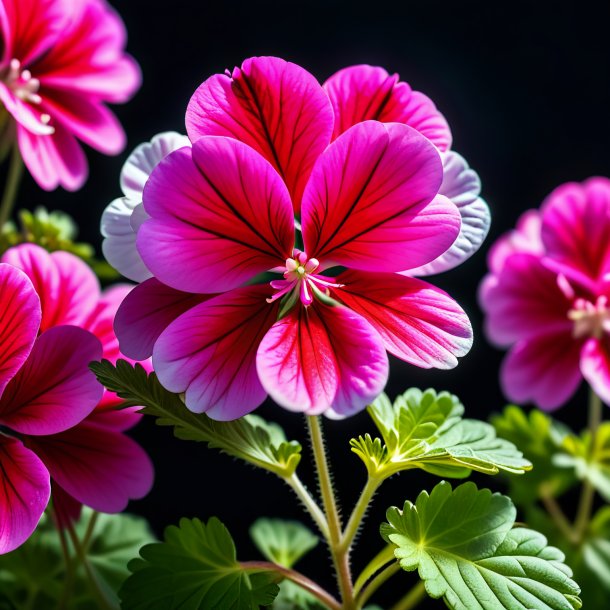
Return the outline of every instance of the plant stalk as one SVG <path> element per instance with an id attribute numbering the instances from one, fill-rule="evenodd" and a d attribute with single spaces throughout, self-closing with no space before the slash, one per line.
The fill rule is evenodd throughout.
<path id="1" fill-rule="evenodd" d="M 367 509 L 374 495 L 381 484 L 382 480 L 375 478 L 369 477 L 365 485 L 349 519 L 341 539 L 341 550 L 345 551 L 349 553 L 352 544 L 362 524 L 363 519 Z"/>
<path id="2" fill-rule="evenodd" d="M 0 232 L 3 230 L 4 226 L 10 219 L 16 199 L 19 186 L 23 172 L 24 166 L 17 143 L 14 142 L 12 149 L 9 168 L 6 182 L 0 206 Z"/>
<path id="3" fill-rule="evenodd" d="M 382 585 L 391 577 L 396 574 L 401 570 L 400 565 L 397 561 L 389 565 L 375 576 L 361 591 L 357 598 L 357 607 L 361 608 L 378 589 Z"/>
<path id="4" fill-rule="evenodd" d="M 301 481 L 295 472 L 289 477 L 284 479 L 304 505 L 307 511 L 310 515 L 325 539 L 329 539 L 329 526 L 325 515 Z"/>
<path id="5" fill-rule="evenodd" d="M 400 600 L 393 606 L 392 606 L 390 610 L 411 610 L 417 606 L 424 598 L 426 594 L 424 581 L 420 581 Z"/>

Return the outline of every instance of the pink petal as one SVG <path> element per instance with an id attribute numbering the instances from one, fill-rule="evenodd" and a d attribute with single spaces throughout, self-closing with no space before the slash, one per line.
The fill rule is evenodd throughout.
<path id="1" fill-rule="evenodd" d="M 534 336 L 540 333 L 548 333 L 558 331 L 571 332 L 573 324 L 568 318 L 568 312 L 572 307 L 572 301 L 561 290 L 557 274 L 546 268 L 538 256 L 526 253 L 517 253 L 510 256 L 505 262 L 501 273 L 495 277 L 495 282 L 486 286 L 480 293 L 480 304 L 487 315 L 486 328 L 488 339 L 500 346 L 509 345 L 517 340 Z"/>
<path id="2" fill-rule="evenodd" d="M 23 544 L 34 531 L 48 503 L 50 495 L 50 487 L 49 474 L 41 460 L 18 440 L 0 435 L 0 555 L 11 551 Z"/>
<path id="3" fill-rule="evenodd" d="M 129 500 L 142 498 L 149 492 L 152 486 L 154 475 L 152 463 L 144 450 L 134 441 L 122 433 L 96 423 L 88 418 L 78 425 L 64 432 L 50 436 L 28 438 L 27 443 L 41 458 L 49 470 L 54 481 L 66 492 L 76 500 L 98 511 L 109 513 L 116 513 L 125 509 Z"/>
<path id="4" fill-rule="evenodd" d="M 439 193 L 452 201 L 458 208 L 461 218 L 461 226 L 459 234 L 452 246 L 443 254 L 432 262 L 417 269 L 409 271 L 409 275 L 416 275 L 420 276 L 440 273 L 456 267 L 472 256 L 480 247 L 488 234 L 491 218 L 489 207 L 480 196 L 481 184 L 477 173 L 472 170 L 464 158 L 454 151 L 449 151 L 443 155 L 443 181 L 440 188 Z"/>
<path id="5" fill-rule="evenodd" d="M 95 423 L 97 425 L 121 432 L 131 429 L 140 422 L 143 416 L 138 410 L 142 407 L 136 407 L 116 409 L 116 406 L 122 402 L 121 399 L 117 400 L 113 406 L 104 407 L 104 398 L 94 411 L 88 416 L 87 421 Z"/>
<path id="6" fill-rule="evenodd" d="M 542 210 L 542 240 L 550 258 L 566 268 L 565 272 L 577 279 L 596 281 L 610 270 L 610 180 L 603 178 L 592 178 L 581 184 L 575 183 L 567 183 L 554 190 L 544 202 Z"/>
<path id="7" fill-rule="evenodd" d="M 119 308 L 114 323 L 115 330 L 120 342 L 121 352 L 127 356 L 136 360 L 144 360 L 152 355 L 154 345 L 160 335 L 170 323 L 187 311 L 210 297 L 181 292 L 163 284 L 155 278 L 151 278 L 134 288 L 125 299 Z"/>
<path id="8" fill-rule="evenodd" d="M 306 309 L 299 306 L 273 325 L 258 347 L 257 366 L 260 379 L 265 389 L 276 402 L 287 409 L 313 415 L 325 412 L 335 416 L 350 416 L 360 411 L 383 391 L 388 375 L 388 359 L 380 337 L 375 330 L 364 318 L 344 307 L 331 307 L 316 304 Z"/>
<path id="9" fill-rule="evenodd" d="M 236 287 L 260 273 L 281 264 L 291 255 L 294 242 L 294 224 L 292 208 L 286 187 L 271 165 L 249 147 L 233 139 L 217 137 L 203 137 L 195 143 L 192 150 L 184 148 L 172 153 L 162 161 L 149 178 L 144 193 L 145 210 L 153 217 L 146 221 L 139 230 L 137 240 L 138 249 L 146 265 L 160 281 L 178 290 L 199 293 L 221 292 Z"/>
<path id="10" fill-rule="evenodd" d="M 253 410 L 264 401 L 266 394 L 258 379 L 256 368 L 256 351 L 261 340 L 277 318 L 278 305 L 265 302 L 270 290 L 266 284 L 237 289 L 215 297 L 190 309 L 169 325 L 156 342 L 153 353 L 154 368 L 162 385 L 172 392 L 185 392 L 185 403 L 190 410 L 198 413 L 205 412 L 214 419 L 223 421 L 235 419 Z"/>
<path id="11" fill-rule="evenodd" d="M 40 301 L 31 283 L 25 274 L 19 270 L 7 264 L 0 264 L 0 397 L 9 382 L 25 363 L 32 349 L 40 327 L 41 315 Z"/>
<path id="12" fill-rule="evenodd" d="M 451 133 L 446 121 L 430 99 L 422 93 L 412 90 L 406 82 L 400 82 L 397 74 L 390 75 L 383 68 L 366 65 L 355 65 L 341 70 L 333 75 L 323 85 L 332 103 L 335 119 L 333 138 L 337 137 L 355 124 L 367 120 L 403 123 L 412 127 L 428 138 L 443 152 L 451 147 Z"/>
<path id="13" fill-rule="evenodd" d="M 11 89 L 9 89 L 5 83 L 0 82 L 0 100 L 4 107 L 21 126 L 25 127 L 28 131 L 34 135 L 49 135 L 54 133 L 54 128 L 42 121 L 42 116 L 45 112 L 39 107 L 33 106 L 17 97 Z"/>
<path id="14" fill-rule="evenodd" d="M 602 400 L 605 404 L 610 404 L 610 347 L 607 336 L 600 340 L 593 338 L 587 340 L 582 349 L 581 356 L 580 367 L 582 374 L 593 390 Z"/>
<path id="15" fill-rule="evenodd" d="M 582 378 L 579 366 L 580 353 L 582 342 L 573 339 L 570 332 L 554 332 L 537 335 L 519 342 L 509 352 L 502 365 L 500 377 L 504 393 L 510 400 L 520 404 L 532 402 L 542 409 L 549 410 L 555 409 L 566 403 L 576 390 Z"/>
<path id="16" fill-rule="evenodd" d="M 379 333 L 387 350 L 399 358 L 420 367 L 447 369 L 455 367 L 458 363 L 457 358 L 466 355 L 472 346 L 472 327 L 465 313 L 457 303 L 443 291 L 423 281 L 394 274 L 375 274 L 353 271 L 347 271 L 337 277 L 337 282 L 345 285 L 333 295 L 351 309 L 363 316 Z"/>
<path id="17" fill-rule="evenodd" d="M 298 65 L 273 57 L 256 57 L 244 61 L 241 68 L 235 68 L 232 74 L 214 75 L 204 82 L 191 98 L 186 115 L 187 132 L 193 142 L 203 135 L 219 135 L 235 138 L 249 145 L 265 157 L 285 180 L 297 213 L 300 209 L 301 197 L 315 161 L 329 143 L 333 126 L 333 113 L 327 96 L 314 77 Z"/>
<path id="18" fill-rule="evenodd" d="M 317 162 L 303 197 L 302 223 L 305 248 L 308 255 L 320 259 L 324 265 L 336 264 L 369 271 L 400 271 L 420 266 L 433 260 L 446 251 L 456 239 L 460 226 L 460 216 L 456 206 L 443 196 L 436 196 L 442 180 L 442 165 L 439 153 L 431 143 L 412 128 L 397 124 L 385 125 L 372 120 L 354 126 L 330 145 Z"/>
<path id="19" fill-rule="evenodd" d="M 61 125 L 57 124 L 53 135 L 39 136 L 31 133 L 19 124 L 17 130 L 18 142 L 23 161 L 35 180 L 41 188 L 50 191 L 60 186 L 70 191 L 77 191 L 84 183 L 88 174 L 88 168 L 86 159 L 81 147 L 73 135 Z"/>
<path id="20" fill-rule="evenodd" d="M 89 362 L 101 359 L 101 344 L 91 333 L 76 327 L 64 326 L 50 329 L 42 334 L 36 341 L 28 359 L 8 385 L 0 398 L 0 425 L 5 425 L 22 434 L 40 435 L 53 434 L 70 428 L 85 418 L 96 406 L 103 394 L 103 388 L 88 367 Z"/>
<path id="21" fill-rule="evenodd" d="M 51 490 L 53 505 L 53 515 L 56 521 L 56 525 L 60 528 L 64 529 L 75 523 L 80 518 L 82 510 L 82 504 L 69 494 L 60 486 L 52 480 L 51 485 Z"/>
<path id="22" fill-rule="evenodd" d="M 32 244 L 23 244 L 9 249 L 2 257 L 2 262 L 11 264 L 25 272 L 32 282 L 40 298 L 42 309 L 41 331 L 60 325 L 70 325 L 81 326 L 96 307 L 100 296 L 99 282 L 91 268 L 78 257 L 70 253 L 61 251 L 50 253 L 39 246 Z"/>

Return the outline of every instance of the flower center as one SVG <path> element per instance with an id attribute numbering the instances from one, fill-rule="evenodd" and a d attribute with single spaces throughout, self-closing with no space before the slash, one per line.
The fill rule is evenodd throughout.
<path id="1" fill-rule="evenodd" d="M 574 338 L 592 337 L 600 340 L 604 333 L 610 331 L 610 309 L 608 306 L 608 298 L 600 295 L 594 303 L 585 299 L 580 298 L 575 300 L 573 307 L 568 313 L 568 317 L 574 324 L 572 333 Z"/>
<path id="2" fill-rule="evenodd" d="M 285 268 L 283 274 L 284 280 L 274 280 L 270 282 L 271 286 L 277 292 L 266 301 L 271 303 L 280 298 L 286 298 L 282 310 L 286 311 L 294 306 L 299 300 L 306 307 L 312 304 L 315 296 L 322 296 L 327 295 L 330 287 L 341 287 L 341 284 L 333 283 L 331 278 L 314 274 L 320 264 L 318 260 L 314 258 L 309 259 L 306 253 L 294 248 L 292 258 L 286 259 Z"/>

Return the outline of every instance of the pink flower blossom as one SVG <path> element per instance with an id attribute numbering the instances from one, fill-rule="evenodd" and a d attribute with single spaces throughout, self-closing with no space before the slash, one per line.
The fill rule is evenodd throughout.
<path id="1" fill-rule="evenodd" d="M 119 401 L 115 395 L 104 390 L 87 369 L 88 362 L 104 357 L 114 362 L 121 356 L 113 327 L 114 316 L 119 304 L 129 292 L 130 286 L 116 286 L 101 293 L 95 274 L 80 259 L 66 252 L 49 253 L 38 246 L 28 244 L 9 249 L 2 258 L 2 270 L 10 269 L 22 279 L 21 299 L 29 298 L 36 303 L 36 333 L 42 333 L 34 346 L 48 336 L 57 337 L 66 344 L 49 344 L 45 352 L 35 346 L 19 375 L 28 382 L 19 386 L 15 379 L 11 383 L 22 393 L 35 392 L 41 383 L 52 384 L 53 378 L 48 376 L 47 358 L 68 375 L 67 361 L 78 374 L 70 386 L 53 390 L 57 406 L 45 398 L 37 398 L 35 415 L 40 419 L 40 427 L 32 430 L 15 426 L 16 417 L 29 418 L 27 393 L 12 409 L 12 419 L 7 419 L 7 408 L 2 406 L 12 396 L 9 385 L 0 399 L 0 425 L 5 425 L 15 432 L 29 435 L 23 443 L 41 459 L 53 480 L 54 505 L 61 520 L 77 517 L 82 503 L 102 512 L 119 512 L 126 507 L 128 500 L 143 497 L 151 488 L 153 477 L 152 464 L 143 449 L 123 433 L 139 421 L 141 416 L 132 410 L 114 411 Z M 53 425 L 65 411 L 66 424 Z M 65 339 L 67 333 L 75 339 L 68 343 Z M 2 303 L 11 295 L 2 293 Z M 16 300 L 14 307 L 21 307 Z M 86 399 L 93 394 L 94 400 Z M 0 335 L 4 339 L 4 329 Z"/>
<path id="2" fill-rule="evenodd" d="M 148 217 L 137 229 L 137 246 L 144 264 L 153 276 L 131 292 L 118 311 L 115 326 L 124 353 L 133 358 L 153 357 L 154 368 L 165 388 L 184 394 L 187 407 L 220 420 L 234 419 L 258 407 L 268 394 L 285 408 L 310 414 L 350 415 L 364 408 L 384 388 L 388 371 L 387 351 L 416 366 L 450 368 L 469 350 L 472 340 L 470 323 L 461 308 L 440 289 L 398 272 L 415 269 L 438 259 L 451 247 L 460 231 L 461 219 L 457 206 L 439 191 L 443 182 L 443 163 L 438 148 L 416 130 L 402 123 L 365 120 L 354 125 L 333 140 L 334 112 L 328 95 L 311 75 L 298 66 L 276 58 L 257 58 L 248 60 L 230 76 L 213 76 L 198 89 L 187 110 L 187 129 L 193 145 L 170 153 L 153 171 L 144 188 L 143 204 Z M 281 275 L 268 285 L 259 275 L 271 271 Z M 332 267 L 346 267 L 349 271 L 328 274 Z"/>
<path id="3" fill-rule="evenodd" d="M 82 0 L 66 2 L 62 0 L 0 0 L 0 34 L 2 38 L 2 52 L 0 62 L 0 100 L 15 121 L 18 144 L 26 166 L 41 187 L 50 191 L 60 185 L 69 190 L 81 188 L 87 176 L 87 160 L 76 138 L 105 154 L 117 154 L 125 147 L 125 135 L 115 116 L 105 106 L 106 102 L 119 103 L 127 101 L 139 87 L 140 77 L 138 66 L 132 58 L 124 53 L 126 34 L 122 21 L 104 0 Z"/>
<path id="4" fill-rule="evenodd" d="M 487 315 L 486 324 L 487 335 L 495 345 L 511 348 L 501 369 L 501 382 L 505 393 L 511 400 L 522 403 L 530 401 L 545 409 L 555 409 L 569 400 L 584 378 L 606 403 L 610 403 L 610 211 L 610 179 L 592 178 L 580 184 L 570 183 L 560 186 L 544 201 L 540 212 L 528 211 L 521 218 L 516 229 L 498 241 L 490 252 L 489 261 L 490 272 L 481 285 L 480 302 Z"/>

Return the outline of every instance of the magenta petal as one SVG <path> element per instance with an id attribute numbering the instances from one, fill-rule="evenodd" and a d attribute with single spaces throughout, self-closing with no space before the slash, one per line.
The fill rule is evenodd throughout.
<path id="1" fill-rule="evenodd" d="M 230 76 L 226 74 L 212 76 L 201 85 L 192 97 L 187 110 L 186 120 L 187 132 L 193 142 L 204 135 L 219 135 L 234 138 L 247 144 L 264 156 L 285 180 L 297 213 L 299 212 L 302 193 L 315 161 L 330 141 L 333 125 L 333 113 L 328 97 L 314 77 L 298 65 L 273 57 L 256 57 L 244 61 L 241 68 L 235 68 Z"/>
<path id="2" fill-rule="evenodd" d="M 313 415 L 325 412 L 335 416 L 348 416 L 357 413 L 381 393 L 388 377 L 388 359 L 380 337 L 375 330 L 364 318 L 344 307 L 330 307 L 316 304 L 308 308 L 298 307 L 273 325 L 258 348 L 257 367 L 260 379 L 265 389 L 276 402 L 287 409 Z"/>
<path id="3" fill-rule="evenodd" d="M 596 281 L 610 270 L 610 180 L 603 178 L 592 178 L 581 184 L 567 183 L 554 190 L 545 201 L 542 208 L 542 224 L 541 231 L 542 239 L 548 255 L 555 261 L 566 268 L 566 272 L 575 278 Z"/>
<path id="4" fill-rule="evenodd" d="M 156 342 L 153 353 L 154 368 L 162 385 L 172 392 L 185 392 L 185 403 L 190 410 L 198 413 L 205 412 L 211 417 L 218 420 L 232 420 L 250 412 L 262 403 L 266 394 L 258 379 L 256 368 L 256 351 L 262 338 L 276 320 L 278 308 L 277 304 L 270 305 L 265 300 L 271 290 L 266 284 L 237 289 L 215 297 L 190 309 L 167 327 Z"/>
<path id="5" fill-rule="evenodd" d="M 163 284 L 155 278 L 151 278 L 134 288 L 127 296 L 119 308 L 115 318 L 114 325 L 116 334 L 119 339 L 122 353 L 127 356 L 136 360 L 144 360 L 152 355 L 154 345 L 160 334 L 166 329 L 168 325 L 181 315 L 211 296 L 197 295 L 178 291 Z"/>
<path id="6" fill-rule="evenodd" d="M 532 402 L 542 409 L 552 410 L 562 406 L 573 395 L 582 379 L 579 364 L 582 342 L 574 340 L 569 331 L 542 334 L 519 342 L 510 350 L 501 367 L 501 381 L 504 393 L 511 400 L 519 404 Z"/>
<path id="7" fill-rule="evenodd" d="M 61 528 L 66 528 L 75 523 L 80 518 L 82 510 L 82 504 L 69 494 L 60 486 L 52 480 L 51 485 L 51 490 L 53 506 L 53 515 L 56 521 L 56 525 Z"/>
<path id="8" fill-rule="evenodd" d="M 67 252 L 59 251 L 51 254 L 41 247 L 33 244 L 23 244 L 9 249 L 2 257 L 2 261 L 18 267 L 27 274 L 40 298 L 42 309 L 41 331 L 60 325 L 70 325 L 81 326 L 96 306 L 100 295 L 99 282 L 90 267 L 79 258 Z"/>
<path id="9" fill-rule="evenodd" d="M 593 390 L 602 400 L 605 404 L 610 405 L 610 346 L 607 337 L 600 340 L 593 338 L 589 339 L 582 347 L 580 368 L 584 377 L 590 385 Z"/>
<path id="10" fill-rule="evenodd" d="M 571 332 L 573 323 L 568 317 L 568 313 L 572 306 L 572 302 L 561 289 L 557 274 L 546 268 L 539 256 L 527 253 L 515 253 L 505 260 L 502 272 L 483 284 L 480 293 L 481 306 L 487 315 L 486 329 L 489 339 L 499 346 L 508 345 L 517 340 L 534 336 L 538 334 L 559 331 Z"/>
<path id="11" fill-rule="evenodd" d="M 323 84 L 332 104 L 335 117 L 333 138 L 337 137 L 352 126 L 366 120 L 403 123 L 412 127 L 428 138 L 443 152 L 451 147 L 451 133 L 446 121 L 430 99 L 422 93 L 412 90 L 406 82 L 400 82 L 397 74 L 389 75 L 385 69 L 368 65 L 355 65 L 338 71 Z"/>
<path id="12" fill-rule="evenodd" d="M 129 500 L 142 498 L 149 492 L 152 486 L 154 475 L 152 463 L 144 450 L 134 441 L 122 433 L 107 427 L 99 425 L 88 419 L 78 425 L 64 432 L 50 436 L 28 438 L 27 444 L 42 458 L 54 481 L 76 500 L 98 511 L 110 513 L 115 513 L 124 510 Z"/>
<path id="13" fill-rule="evenodd" d="M 440 154 L 428 140 L 412 128 L 398 124 L 385 125 L 374 121 L 367 121 L 351 128 L 328 147 L 318 160 L 303 196 L 302 221 L 305 250 L 309 256 L 318 258 L 324 265 L 336 264 L 363 270 L 395 272 L 413 268 L 427 263 L 444 253 L 456 239 L 460 228 L 460 215 L 456 206 L 443 196 L 437 196 L 443 172 Z"/>
<path id="14" fill-rule="evenodd" d="M 40 301 L 28 277 L 21 271 L 7 264 L 0 264 L 0 397 L 9 382 L 24 364 L 31 351 L 40 327 L 41 315 Z"/>
<path id="15" fill-rule="evenodd" d="M 294 242 L 294 224 L 292 207 L 286 187 L 277 173 L 267 161 L 248 146 L 230 138 L 205 137 L 198 140 L 191 149 L 184 148 L 172 153 L 161 162 L 150 176 L 144 191 L 144 207 L 152 218 L 144 222 L 137 235 L 137 247 L 146 265 L 160 281 L 178 290 L 201 293 L 221 292 L 238 286 L 260 273 L 281 264 L 291 255 Z"/>
<path id="16" fill-rule="evenodd" d="M 363 316 L 379 333 L 387 350 L 402 360 L 423 368 L 450 369 L 458 364 L 457 358 L 465 355 L 471 348 L 473 339 L 471 324 L 462 308 L 445 292 L 423 281 L 394 274 L 372 274 L 363 272 L 347 271 L 337 277 L 337 282 L 346 285 L 336 291 L 334 296 L 339 299 L 348 307 Z"/>
<path id="17" fill-rule="evenodd" d="M 42 435 L 53 434 L 70 428 L 85 418 L 96 406 L 103 394 L 103 389 L 87 366 L 90 362 L 101 358 L 101 345 L 97 338 L 85 330 L 69 326 L 62 326 L 45 331 L 36 341 L 26 362 L 6 387 L 0 399 L 0 423 L 22 434 Z"/>
<path id="18" fill-rule="evenodd" d="M 49 473 L 39 458 L 18 440 L 0 435 L 0 554 L 10 552 L 25 542 L 34 531 L 48 503 L 50 495 L 50 486 Z"/>

